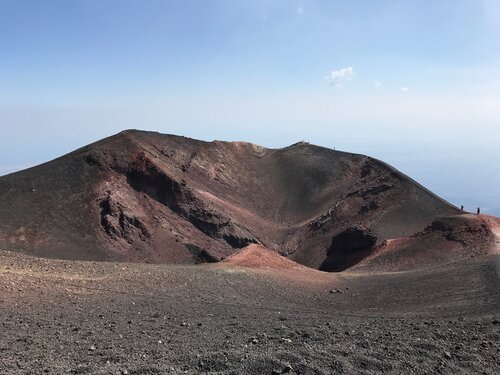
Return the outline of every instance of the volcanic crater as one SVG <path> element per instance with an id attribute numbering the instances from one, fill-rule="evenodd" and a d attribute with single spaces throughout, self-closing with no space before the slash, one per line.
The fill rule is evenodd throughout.
<path id="1" fill-rule="evenodd" d="M 75 260 L 97 260 L 191 264 L 220 261 L 251 244 L 259 244 L 305 266 L 325 271 L 341 271 L 352 268 L 395 268 L 421 265 L 430 259 L 446 262 L 473 248 L 476 253 L 488 253 L 494 250 L 494 237 L 485 221 L 464 213 L 392 167 L 371 157 L 333 150 L 301 142 L 279 149 L 270 149 L 243 142 L 207 142 L 151 132 L 128 130 L 36 167 L 0 178 L 0 248 L 44 257 Z M 392 261 L 380 261 L 390 253 Z"/>
<path id="2" fill-rule="evenodd" d="M 302 142 L 280 149 L 269 149 L 243 142 L 204 142 L 177 136 L 130 130 L 118 134 L 31 169 L 0 177 L 0 346 L 2 374 L 64 373 L 87 374 L 375 374 L 400 373 L 499 374 L 500 365 L 500 218 L 462 212 L 390 166 L 367 156 L 332 150 Z"/>

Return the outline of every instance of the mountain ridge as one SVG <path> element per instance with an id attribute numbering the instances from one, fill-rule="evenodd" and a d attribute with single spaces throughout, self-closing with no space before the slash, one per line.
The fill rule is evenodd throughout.
<path id="1" fill-rule="evenodd" d="M 33 168 L 0 177 L 0 246 L 6 249 L 57 258 L 99 260 L 121 260 L 162 263 L 194 263 L 219 261 L 251 243 L 261 244 L 304 265 L 318 269 L 325 261 L 333 237 L 359 223 L 368 227 L 375 237 L 376 246 L 389 239 L 407 237 L 422 230 L 439 217 L 462 214 L 459 210 L 407 176 L 382 161 L 363 155 L 334 150 L 301 142 L 280 149 L 271 149 L 245 142 L 202 141 L 180 136 L 133 130 L 126 130 Z"/>

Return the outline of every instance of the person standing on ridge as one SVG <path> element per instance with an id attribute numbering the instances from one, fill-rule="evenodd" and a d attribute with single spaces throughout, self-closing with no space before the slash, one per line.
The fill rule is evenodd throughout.
<path id="1" fill-rule="evenodd" d="M 464 206 L 462 204 L 460 209 L 461 209 L 462 212 L 464 210 Z"/>
<path id="2" fill-rule="evenodd" d="M 481 214 L 480 213 L 480 207 L 478 207 L 477 210 L 477 215 Z"/>

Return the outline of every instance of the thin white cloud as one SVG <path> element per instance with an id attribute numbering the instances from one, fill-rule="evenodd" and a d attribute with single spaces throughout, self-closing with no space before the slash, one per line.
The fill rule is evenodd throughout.
<path id="1" fill-rule="evenodd" d="M 382 83 L 380 81 L 376 80 L 373 82 L 375 88 L 380 89 L 382 87 Z"/>
<path id="2" fill-rule="evenodd" d="M 349 66 L 349 67 L 342 68 L 335 70 L 331 71 L 328 76 L 325 77 L 329 82 L 332 85 L 339 88 L 343 88 L 345 82 L 351 80 L 354 75 L 355 75 L 353 67 Z"/>
<path id="3" fill-rule="evenodd" d="M 401 90 L 399 91 L 406 92 L 410 91 L 411 90 L 407 87 L 403 87 L 399 89 Z"/>

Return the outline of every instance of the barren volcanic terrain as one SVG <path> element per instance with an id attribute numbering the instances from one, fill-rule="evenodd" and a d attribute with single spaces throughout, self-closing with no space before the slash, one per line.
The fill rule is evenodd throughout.
<path id="1" fill-rule="evenodd" d="M 457 217 L 461 212 L 393 168 L 370 157 L 331 150 L 302 142 L 282 149 L 269 149 L 243 142 L 204 142 L 181 137 L 141 131 L 125 131 L 43 165 L 0 178 L 0 248 L 51 258 L 89 260 L 115 260 L 160 263 L 194 263 L 218 261 L 251 243 L 258 243 L 306 266 L 327 271 L 340 271 L 355 265 L 389 240 L 412 237 L 412 250 L 427 241 L 440 241 L 442 237 L 460 247 L 461 235 L 454 232 L 457 227 L 478 234 L 469 237 L 479 250 L 487 252 L 493 238 L 488 229 L 471 219 Z"/>
<path id="2" fill-rule="evenodd" d="M 466 261 L 428 268 L 398 272 L 355 272 L 327 273 L 304 267 L 262 248 L 251 248 L 220 263 L 205 265 L 165 265 L 51 260 L 0 251 L 0 374 L 210 374 L 432 374 L 498 374 L 500 367 L 500 285 L 494 257 L 472 257 Z"/>
<path id="3" fill-rule="evenodd" d="M 500 373 L 500 218 L 461 212 L 391 166 L 370 157 L 327 149 L 301 142 L 282 149 L 269 149 L 243 142 L 204 142 L 181 137 L 141 131 L 125 131 L 42 165 L 0 178 L 0 374 L 162 374 L 166 373 L 257 374 L 405 373 L 496 374 Z"/>

